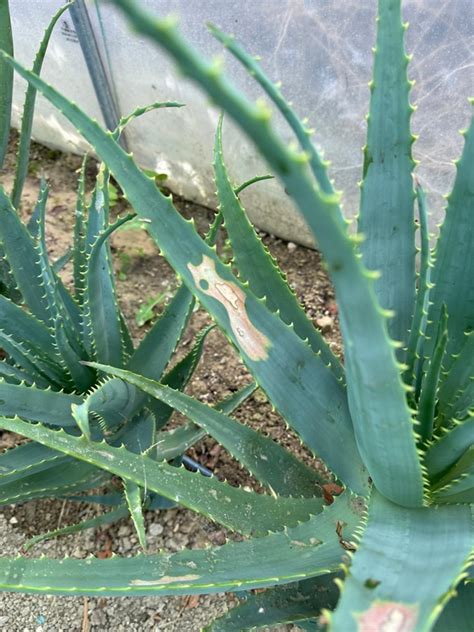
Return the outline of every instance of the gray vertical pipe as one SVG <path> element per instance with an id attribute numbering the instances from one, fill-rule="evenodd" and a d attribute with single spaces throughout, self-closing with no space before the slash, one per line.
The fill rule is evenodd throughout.
<path id="1" fill-rule="evenodd" d="M 114 130 L 120 119 L 120 113 L 102 59 L 95 35 L 84 0 L 76 0 L 71 6 L 69 10 L 74 26 L 88 69 L 102 114 L 106 125 L 109 130 Z M 128 150 L 125 133 L 122 133 L 120 141 L 124 149 Z"/>

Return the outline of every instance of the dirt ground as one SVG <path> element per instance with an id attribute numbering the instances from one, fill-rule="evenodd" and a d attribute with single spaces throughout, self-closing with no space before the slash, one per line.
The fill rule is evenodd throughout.
<path id="1" fill-rule="evenodd" d="M 36 597 L 2 593 L 0 597 L 0 630 L 9 632 L 44 631 L 128 631 L 157 630 L 193 632 L 237 602 L 233 595 L 204 596 L 198 597 L 97 599 Z M 119 299 L 136 341 L 143 336 L 150 324 L 138 326 L 136 318 L 139 309 L 158 296 L 164 295 L 153 311 L 157 316 L 177 285 L 174 273 L 145 232 L 138 229 L 118 232 L 113 238 L 112 245 L 116 265 Z M 26 218 L 34 206 L 41 175 L 46 177 L 50 185 L 47 227 L 48 243 L 53 260 L 62 255 L 71 242 L 77 180 L 81 158 L 52 151 L 34 144 L 31 155 L 30 171 L 23 198 L 22 212 Z M 341 355 L 337 310 L 332 289 L 322 267 L 318 253 L 261 233 L 262 239 L 280 265 L 309 315 L 322 330 L 337 354 Z M 97 515 L 101 510 L 87 505 L 50 500 L 0 508 L 0 548 L 3 555 L 16 554 L 25 540 L 33 535 Z M 208 404 L 227 396 L 250 381 L 249 374 L 230 345 L 218 330 L 214 329 L 207 339 L 202 360 L 188 391 Z M 227 531 L 186 509 L 174 509 L 146 514 L 150 552 L 162 549 L 174 551 L 184 547 L 198 548 L 208 544 L 219 545 L 225 542 Z M 80 558 L 90 553 L 131 555 L 139 551 L 131 521 L 124 519 L 116 524 L 39 545 L 32 555 L 44 554 L 55 557 L 67 554 Z M 258 391 L 238 410 L 237 418 L 285 445 L 314 467 L 322 467 L 301 445 L 298 438 L 271 408 L 262 392 Z M 195 459 L 232 484 L 256 486 L 249 475 L 224 449 L 208 437 L 189 452 Z M 211 210 L 179 200 L 178 207 L 185 217 L 194 217 L 198 230 L 205 231 L 214 215 Z M 203 310 L 197 309 L 182 343 L 182 352 L 186 351 L 196 335 L 211 320 Z M 5 170 L 0 174 L 1 184 L 9 191 L 13 180 L 16 138 L 13 137 Z M 19 439 L 15 436 L 0 432 L 0 450 L 10 447 Z M 91 159 L 87 174 L 87 187 L 92 188 L 96 171 L 96 164 Z M 126 205 L 120 198 L 112 212 L 123 213 Z M 228 253 L 222 237 L 218 246 L 224 257 Z M 70 280 L 70 270 L 66 267 L 65 278 Z"/>

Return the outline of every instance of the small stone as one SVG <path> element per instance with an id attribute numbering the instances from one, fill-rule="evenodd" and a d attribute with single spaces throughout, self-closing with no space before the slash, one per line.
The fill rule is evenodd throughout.
<path id="1" fill-rule="evenodd" d="M 291 242 L 288 242 L 287 244 L 287 248 L 290 252 L 294 252 L 295 251 L 297 247 L 295 243 Z"/>
<path id="2" fill-rule="evenodd" d="M 130 529 L 129 525 L 121 525 L 118 531 L 118 536 L 121 537 L 128 536 L 130 533 Z"/>
<path id="3" fill-rule="evenodd" d="M 7 616 L 0 616 L 0 629 L 5 629 L 9 621 L 9 617 Z"/>
<path id="4" fill-rule="evenodd" d="M 154 537 L 160 536 L 163 533 L 164 529 L 162 524 L 158 523 L 154 523 L 150 525 L 149 530 L 150 535 Z"/>
<path id="5" fill-rule="evenodd" d="M 17 518 L 13 516 L 14 517 L 10 518 L 9 523 L 12 525 L 18 524 L 18 520 Z"/>
<path id="6" fill-rule="evenodd" d="M 316 318 L 316 323 L 323 333 L 331 330 L 334 324 L 334 321 L 332 317 L 328 316 L 323 316 L 317 319 Z"/>

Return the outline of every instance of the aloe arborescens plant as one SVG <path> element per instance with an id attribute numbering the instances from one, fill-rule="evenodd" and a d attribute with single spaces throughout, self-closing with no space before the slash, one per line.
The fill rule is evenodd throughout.
<path id="1" fill-rule="evenodd" d="M 472 575 L 474 478 L 473 459 L 473 372 L 474 276 L 472 211 L 474 204 L 474 130 L 470 124 L 435 252 L 430 253 L 424 193 L 418 184 L 413 190 L 409 93 L 399 0 L 379 0 L 378 32 L 364 163 L 359 227 L 363 234 L 350 236 L 326 170 L 306 130 L 256 63 L 233 40 L 213 28 L 213 32 L 249 70 L 287 119 L 301 146 L 301 151 L 289 150 L 273 132 L 268 108 L 250 103 L 232 87 L 218 69 L 201 59 L 180 37 L 172 20 L 154 20 L 129 0 L 115 0 L 137 29 L 173 55 L 183 73 L 197 82 L 248 135 L 285 186 L 316 238 L 335 287 L 344 342 L 344 369 L 306 317 L 248 223 L 223 163 L 221 129 L 217 132 L 214 164 L 220 207 L 232 245 L 238 278 L 175 210 L 171 198 L 163 195 L 108 134 L 48 85 L 10 60 L 19 71 L 74 123 L 114 175 L 139 216 L 185 284 L 219 324 L 275 407 L 311 450 L 320 456 L 347 489 L 330 507 L 318 506 L 318 479 L 274 443 L 265 441 L 219 412 L 206 407 L 132 369 L 94 363 L 101 370 L 184 413 L 220 441 L 274 493 L 249 502 L 244 526 L 231 510 L 247 508 L 244 498 L 232 498 L 221 482 L 208 483 L 209 508 L 201 500 L 183 503 L 252 538 L 215 549 L 106 561 L 0 560 L 0 586 L 8 590 L 119 594 L 171 594 L 239 590 L 288 583 L 252 597 L 213 626 L 215 630 L 245 629 L 278 621 L 296 621 L 308 629 L 417 631 L 470 630 L 473 595 Z M 86 436 L 77 437 L 22 420 L 3 418 L 0 425 L 139 484 L 145 470 L 156 491 L 177 500 L 190 488 L 180 482 L 179 471 Z M 416 200 L 421 234 L 420 274 L 416 277 L 414 215 Z M 342 561 L 345 581 L 338 577 L 339 596 L 333 583 Z M 336 609 L 320 618 L 321 608 Z"/>

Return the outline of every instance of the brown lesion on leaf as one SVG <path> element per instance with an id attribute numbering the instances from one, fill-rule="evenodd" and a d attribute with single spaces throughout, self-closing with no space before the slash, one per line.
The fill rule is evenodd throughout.
<path id="1" fill-rule="evenodd" d="M 200 575 L 193 575 L 191 574 L 178 577 L 168 576 L 162 576 L 161 578 L 150 580 L 135 579 L 130 582 L 130 585 L 137 586 L 153 586 L 164 585 L 187 582 L 186 583 L 191 582 L 200 578 Z"/>
<path id="2" fill-rule="evenodd" d="M 358 628 L 358 632 L 371 632 L 375 630 L 382 632 L 415 632 L 418 615 L 418 606 L 414 604 L 406 604 L 397 602 L 383 601 L 380 600 L 373 603 L 369 609 L 357 615 Z"/>
<path id="3" fill-rule="evenodd" d="M 267 360 L 270 340 L 250 322 L 245 305 L 245 293 L 238 285 L 219 276 L 216 270 L 214 261 L 204 254 L 202 263 L 196 266 L 187 264 L 197 287 L 205 294 L 219 301 L 227 311 L 232 331 L 240 347 L 252 361 Z"/>
<path id="4" fill-rule="evenodd" d="M 355 551 L 357 547 L 352 541 L 348 541 L 343 538 L 343 529 L 346 524 L 342 521 L 338 520 L 336 523 L 336 533 L 338 537 L 340 545 L 346 550 L 351 551 Z"/>

